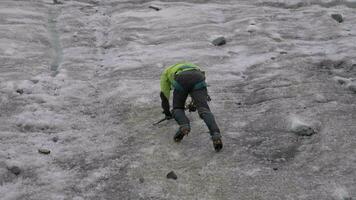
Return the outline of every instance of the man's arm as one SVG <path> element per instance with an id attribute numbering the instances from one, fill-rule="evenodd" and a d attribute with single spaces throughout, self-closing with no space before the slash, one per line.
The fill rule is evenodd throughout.
<path id="1" fill-rule="evenodd" d="M 163 93 L 164 92 L 160 92 L 161 101 L 161 105 L 163 110 L 163 112 L 166 116 L 167 117 L 171 117 L 171 115 L 169 101 Z"/>
<path id="2" fill-rule="evenodd" d="M 171 117 L 170 106 L 169 101 L 171 85 L 165 72 L 161 75 L 160 84 L 161 90 L 160 94 L 161 102 L 162 102 L 161 104 L 163 111 L 163 112 L 166 116 L 167 117 Z"/>

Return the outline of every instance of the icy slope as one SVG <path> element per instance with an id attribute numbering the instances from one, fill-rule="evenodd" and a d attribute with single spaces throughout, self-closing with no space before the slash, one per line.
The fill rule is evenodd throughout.
<path id="1" fill-rule="evenodd" d="M 17 199 L 36 200 L 59 199 L 198 199 L 204 200 L 227 199 L 269 199 L 338 200 L 356 198 L 356 139 L 355 135 L 356 105 L 355 83 L 356 73 L 356 1 L 326 0 L 293 1 L 261 0 L 257 1 L 219 0 L 175 1 L 67 0 L 55 5 L 49 0 L 23 1 L 1 0 L 0 6 L 0 198 L 7 200 Z M 220 154 L 214 152 L 205 126 L 195 113 L 187 114 L 192 122 L 192 133 L 179 144 L 175 144 L 172 139 L 177 126 L 173 120 L 155 126 L 151 125 L 162 117 L 159 99 L 159 76 L 164 67 L 179 61 L 192 61 L 206 70 L 211 98 L 211 107 L 223 132 L 224 148 Z M 227 45 L 216 47 L 210 42 L 218 36 L 226 36 Z M 178 176 L 177 180 L 166 179 L 166 175 L 173 170 Z M 339 23 L 330 16 L 341 13 L 344 22 Z M 39 153 L 39 149 L 51 150 L 50 154 Z M 158 11 L 149 8 L 152 4 L 162 9 Z"/>

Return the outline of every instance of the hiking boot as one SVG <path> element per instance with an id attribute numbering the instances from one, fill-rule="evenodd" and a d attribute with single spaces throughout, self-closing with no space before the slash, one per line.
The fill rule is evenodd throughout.
<path id="1" fill-rule="evenodd" d="M 214 148 L 216 152 L 218 152 L 222 149 L 223 145 L 221 138 L 221 137 L 220 133 L 215 133 L 213 134 L 212 135 L 212 139 Z"/>
<path id="2" fill-rule="evenodd" d="M 186 127 L 181 127 L 183 128 L 180 128 L 177 132 L 174 137 L 174 141 L 176 142 L 180 142 L 186 134 L 187 136 L 190 131 L 190 129 Z"/>

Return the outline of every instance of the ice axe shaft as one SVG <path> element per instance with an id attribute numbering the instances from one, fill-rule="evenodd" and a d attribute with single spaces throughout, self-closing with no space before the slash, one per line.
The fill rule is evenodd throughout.
<path id="1" fill-rule="evenodd" d="M 155 123 L 153 123 L 153 125 L 157 125 L 166 120 L 168 119 L 166 118 L 164 118 Z"/>

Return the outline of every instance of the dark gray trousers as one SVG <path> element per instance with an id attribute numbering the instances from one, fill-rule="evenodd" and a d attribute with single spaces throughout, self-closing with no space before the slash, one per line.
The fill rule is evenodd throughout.
<path id="1" fill-rule="evenodd" d="M 206 87 L 198 89 L 193 89 L 196 84 L 201 82 L 205 80 L 204 76 L 201 72 L 196 70 L 191 70 L 193 71 L 188 71 L 182 72 L 178 75 L 177 75 L 175 79 L 178 84 L 184 89 L 182 90 L 174 89 L 173 96 L 173 116 L 177 122 L 181 127 L 188 127 L 190 130 L 190 124 L 189 119 L 186 117 L 184 109 L 186 100 L 189 94 L 195 103 L 200 117 L 203 119 L 209 130 L 212 137 L 215 133 L 221 133 L 216 122 L 214 116 L 211 112 L 207 102 L 207 97 L 208 95 Z"/>

